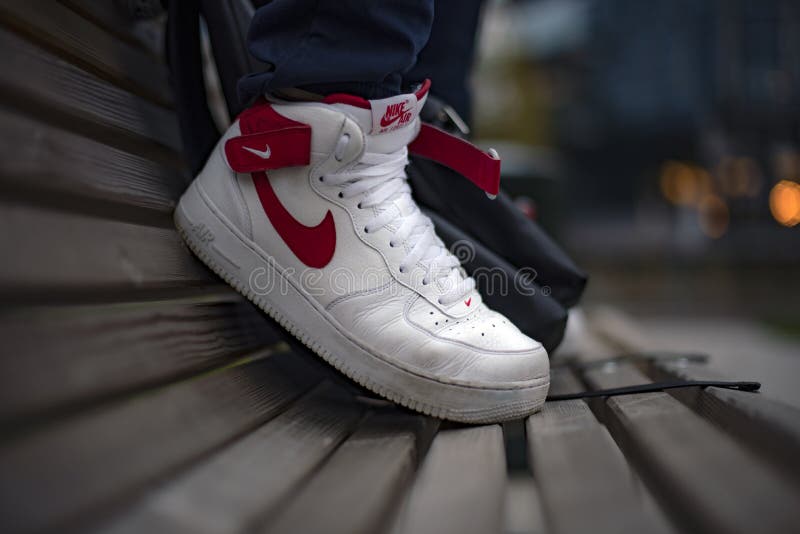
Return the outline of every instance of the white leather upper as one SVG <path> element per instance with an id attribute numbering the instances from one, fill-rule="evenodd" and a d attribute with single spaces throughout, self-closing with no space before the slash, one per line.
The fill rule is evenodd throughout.
<path id="1" fill-rule="evenodd" d="M 486 307 L 477 290 L 447 307 L 438 301 L 445 289 L 434 283 L 422 284 L 426 271 L 424 265 L 416 264 L 402 272 L 397 268 L 408 253 L 407 247 L 389 246 L 396 228 L 389 225 L 374 232 L 364 233 L 366 223 L 377 215 L 375 209 L 359 209 L 359 198 L 340 198 L 341 187 L 318 180 L 320 176 L 353 169 L 366 150 L 396 151 L 412 141 L 419 129 L 419 119 L 415 117 L 408 125 L 385 134 L 369 135 L 374 120 L 369 111 L 344 105 L 307 102 L 273 104 L 274 110 L 291 119 L 312 126 L 310 166 L 279 169 L 267 173 L 274 192 L 287 211 L 304 225 L 317 226 L 330 210 L 336 229 L 336 247 L 331 263 L 320 269 L 311 269 L 300 261 L 276 232 L 265 213 L 250 175 L 234 173 L 226 163 L 223 148 L 225 140 L 240 135 L 237 121 L 225 134 L 198 178 L 198 184 L 229 221 L 268 255 L 356 341 L 404 368 L 442 380 L 473 385 L 518 382 L 540 378 L 548 373 L 547 356 L 541 345 L 520 332 L 508 319 Z M 342 135 L 351 136 L 342 153 L 333 155 Z"/>

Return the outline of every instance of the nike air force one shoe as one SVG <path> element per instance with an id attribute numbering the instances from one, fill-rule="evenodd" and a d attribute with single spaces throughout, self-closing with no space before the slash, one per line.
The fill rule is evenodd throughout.
<path id="1" fill-rule="evenodd" d="M 420 122 L 418 115 L 429 89 L 427 81 L 417 92 L 371 102 L 348 95 L 332 95 L 319 102 L 260 102 L 242 113 L 219 142 L 205 166 L 181 199 L 175 214 L 176 224 L 187 243 L 202 261 L 335 368 L 373 392 L 412 409 L 441 418 L 465 422 L 493 422 L 526 416 L 542 406 L 550 383 L 547 352 L 498 313 L 488 309 L 455 258 L 436 235 L 432 224 L 414 202 L 405 173 L 409 150 L 455 168 L 490 194 L 498 192 L 499 161 L 493 152 L 487 153 Z"/>

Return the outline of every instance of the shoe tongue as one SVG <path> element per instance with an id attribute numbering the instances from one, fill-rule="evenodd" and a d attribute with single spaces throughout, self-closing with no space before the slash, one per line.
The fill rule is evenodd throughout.
<path id="1" fill-rule="evenodd" d="M 338 95 L 326 98 L 328 104 L 346 113 L 357 122 L 366 135 L 366 152 L 387 154 L 395 152 L 407 146 L 419 133 L 419 115 L 426 101 L 430 84 L 427 80 L 417 91 L 382 99 L 366 100 L 355 97 Z M 400 195 L 390 203 L 389 209 L 396 210 L 400 216 L 406 216 L 418 209 L 406 195 Z"/>
<path id="2" fill-rule="evenodd" d="M 417 135 L 419 128 L 418 117 L 427 97 L 427 91 L 419 98 L 414 92 L 387 98 L 365 101 L 370 107 L 358 106 L 342 103 L 331 104 L 347 113 L 355 120 L 366 134 L 366 151 L 376 153 L 389 153 L 394 152 L 408 145 Z"/>

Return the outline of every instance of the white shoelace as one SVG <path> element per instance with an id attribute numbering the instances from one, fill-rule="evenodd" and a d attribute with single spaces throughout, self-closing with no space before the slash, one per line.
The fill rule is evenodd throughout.
<path id="1" fill-rule="evenodd" d="M 424 215 L 413 200 L 405 171 L 408 160 L 408 149 L 404 147 L 398 151 L 387 154 L 365 152 L 357 164 L 349 170 L 325 175 L 321 178 L 329 185 L 343 186 L 340 195 L 343 199 L 361 196 L 358 206 L 362 209 L 375 208 L 376 216 L 368 221 L 363 231 L 371 233 L 390 225 L 395 229 L 389 245 L 393 247 L 406 247 L 407 254 L 399 266 L 400 272 L 404 272 L 416 264 L 422 265 L 425 271 L 421 284 L 437 283 L 442 293 L 439 299 L 440 304 L 449 305 L 465 297 L 474 290 L 475 282 L 471 277 L 466 277 L 457 258 L 450 253 L 435 233 L 432 221 Z M 344 136 L 337 145 L 336 154 L 341 154 L 349 141 L 349 136 Z"/>

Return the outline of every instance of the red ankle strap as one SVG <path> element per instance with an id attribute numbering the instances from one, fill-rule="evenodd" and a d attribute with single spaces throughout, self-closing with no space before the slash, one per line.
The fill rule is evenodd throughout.
<path id="1" fill-rule="evenodd" d="M 242 135 L 226 141 L 224 149 L 229 165 L 235 172 L 248 173 L 277 169 L 285 167 L 306 165 L 310 164 L 311 140 L 311 126 L 287 118 L 273 110 L 272 105 L 262 101 L 242 112 L 239 117 L 239 125 Z"/>
<path id="2" fill-rule="evenodd" d="M 461 174 L 487 193 L 491 195 L 497 195 L 499 191 L 501 160 L 489 153 L 483 151 L 474 145 L 458 137 L 452 135 L 434 126 L 423 123 L 418 136 L 409 146 L 409 151 L 413 154 L 435 161 Z"/>
<path id="3" fill-rule="evenodd" d="M 229 165 L 234 172 L 247 173 L 278 169 L 284 167 L 308 165 L 310 161 L 311 141 L 311 126 L 287 118 L 274 111 L 270 104 L 261 102 L 244 111 L 239 117 L 239 124 L 242 135 L 228 139 L 223 147 Z M 423 123 L 417 137 L 409 146 L 410 153 L 435 161 L 461 174 L 490 195 L 497 195 L 499 189 L 501 161 L 492 154 L 485 152 L 468 142 L 431 125 Z"/>

